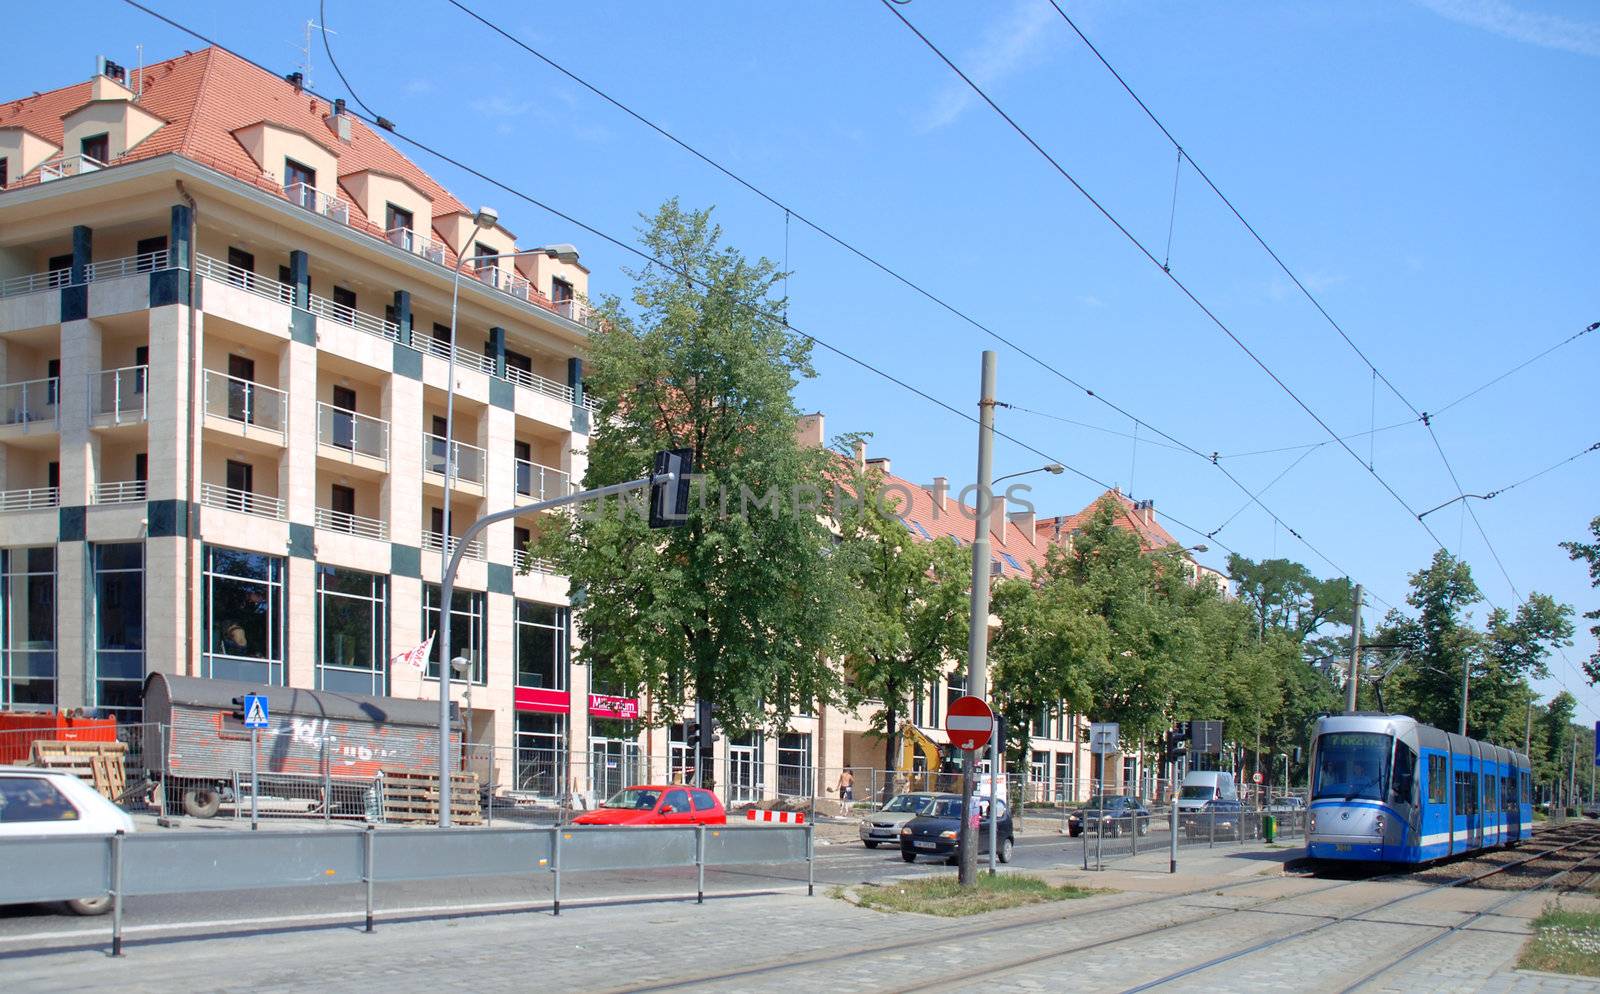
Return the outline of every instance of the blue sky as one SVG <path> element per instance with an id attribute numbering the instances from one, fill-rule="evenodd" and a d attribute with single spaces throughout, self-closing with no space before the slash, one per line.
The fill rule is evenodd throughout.
<path id="1" fill-rule="evenodd" d="M 1600 231 L 1600 14 L 1590 3 L 1522 0 L 1244 4 L 1063 2 L 1063 6 L 1377 366 L 1421 410 L 1432 410 L 1600 318 L 1595 232 Z M 521 38 L 1137 417 L 1203 452 L 1224 455 L 1327 441 L 1319 426 L 882 6 L 871 2 L 528 5 L 481 1 L 473 5 Z M 960 408 L 975 411 L 979 351 L 998 347 L 1001 400 L 1000 427 L 1099 480 L 1119 485 L 1204 533 L 1226 522 L 1248 499 L 1206 460 L 1170 448 L 1114 411 L 804 228 L 773 208 L 441 2 L 396 0 L 381 7 L 331 0 L 328 15 L 340 61 L 362 98 L 405 130 L 603 230 L 625 236 L 665 197 L 715 207 L 732 243 L 792 268 L 790 321 Z M 1171 270 L 1339 434 L 1412 419 L 1279 270 L 1186 165 L 1172 213 L 1175 151 L 1044 0 L 912 1 L 899 9 L 981 84 L 1155 254 L 1164 257 L 1171 224 Z M 1205 559 L 1222 566 L 1221 542 L 1253 558 L 1292 556 L 1324 575 L 1347 572 L 1368 585 L 1376 614 L 1403 600 L 1407 575 L 1429 561 L 1433 540 L 1364 467 L 1364 460 L 1419 512 L 1457 494 L 1425 428 L 1414 423 L 1349 442 L 1359 460 L 1335 445 L 1220 460 L 1251 490 L 1274 482 L 1262 499 L 1337 569 L 1252 505 L 1228 521 Z M 1597 331 L 1437 417 L 1434 429 L 1468 493 L 1500 489 L 1595 443 Z M 1600 509 L 1600 452 L 1474 506 L 1517 591 L 1545 590 L 1585 611 L 1600 597 L 1555 543 L 1580 536 Z M 800 387 L 801 406 L 826 412 L 830 432 L 866 431 L 900 476 L 972 478 L 974 427 L 819 349 L 818 378 Z M 28 4 L 9 13 L 15 36 L 36 39 L 0 64 L 0 93 L 18 95 L 86 78 L 98 52 L 125 63 L 165 57 L 198 44 L 118 2 L 94 0 L 66 39 L 51 8 Z M 293 69 L 312 1 L 242 6 L 153 0 L 151 5 L 274 68 Z M 493 203 L 524 244 L 569 241 L 581 247 L 596 290 L 623 289 L 629 256 L 578 228 L 417 154 L 418 161 L 469 202 Z M 1460 503 L 1427 518 L 1442 542 L 1466 558 L 1494 604 L 1517 600 Z M 1097 486 L 1073 476 L 1037 478 L 1036 503 L 1044 515 L 1078 509 L 1097 494 Z M 1579 691 L 1584 719 L 1600 717 L 1600 697 L 1558 656 L 1550 683 Z M 996 473 L 1028 468 L 1043 460 L 1002 441 Z M 311 65 L 317 90 L 343 94 L 317 41 Z M 1575 664 L 1594 650 L 1586 634 L 1566 653 Z M 1182 541 L 1206 540 L 1167 520 Z"/>

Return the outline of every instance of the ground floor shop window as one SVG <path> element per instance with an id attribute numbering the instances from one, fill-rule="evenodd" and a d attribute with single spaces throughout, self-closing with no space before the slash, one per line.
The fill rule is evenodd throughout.
<path id="1" fill-rule="evenodd" d="M 1055 798 L 1059 801 L 1075 800 L 1075 792 L 1073 780 L 1074 772 L 1074 759 L 1072 753 L 1057 753 L 1055 760 Z"/>
<path id="2" fill-rule="evenodd" d="M 778 792 L 781 796 L 810 797 L 814 792 L 814 774 L 812 766 L 812 737 L 809 733 L 787 732 L 779 737 L 777 762 Z"/>
<path id="3" fill-rule="evenodd" d="M 763 744 L 761 733 L 751 732 L 740 736 L 729 736 L 728 741 L 727 770 L 725 797 L 729 804 L 750 804 L 761 800 L 765 787 L 765 772 L 762 757 Z"/>
<path id="4" fill-rule="evenodd" d="M 284 558 L 260 553 L 206 545 L 205 555 L 203 625 L 206 635 L 205 670 L 208 677 L 272 685 L 284 684 Z"/>
<path id="5" fill-rule="evenodd" d="M 567 716 L 563 714 L 528 712 L 517 712 L 515 723 L 515 790 L 541 797 L 558 798 L 564 794 L 566 762 Z"/>
<path id="6" fill-rule="evenodd" d="M 516 685 L 520 687 L 560 690 L 567 688 L 568 658 L 568 608 L 519 600 L 516 604 L 515 644 L 516 656 Z"/>
<path id="7" fill-rule="evenodd" d="M 144 580 L 144 548 L 142 543 L 97 544 L 93 549 L 94 589 L 94 700 L 97 707 L 112 712 L 122 722 L 138 722 L 142 714 L 142 692 L 145 673 Z"/>
<path id="8" fill-rule="evenodd" d="M 317 685 L 319 689 L 339 692 L 381 696 L 387 692 L 387 633 L 388 629 L 387 578 L 380 575 L 323 565 L 317 566 Z"/>
<path id="9" fill-rule="evenodd" d="M 54 546 L 29 548 L 0 549 L 0 706 L 21 709 L 42 709 L 56 704 L 57 654 L 56 631 L 56 562 Z"/>
<path id="10" fill-rule="evenodd" d="M 427 677 L 438 679 L 440 658 L 452 659 L 464 657 L 470 661 L 468 672 L 472 683 L 483 686 L 488 681 L 484 639 L 485 593 L 453 589 L 452 597 L 450 645 L 447 650 L 437 638 L 427 666 Z M 441 588 L 434 584 L 424 584 L 423 630 L 424 638 L 439 631 Z M 452 672 L 451 679 L 464 679 L 462 675 Z"/>

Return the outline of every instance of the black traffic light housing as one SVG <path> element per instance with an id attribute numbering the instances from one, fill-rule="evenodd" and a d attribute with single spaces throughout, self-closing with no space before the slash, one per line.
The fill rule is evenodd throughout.
<path id="1" fill-rule="evenodd" d="M 232 717 L 239 721 L 243 722 L 246 715 L 246 705 L 244 696 L 237 696 L 232 699 L 233 712 L 232 710 Z"/>
<path id="2" fill-rule="evenodd" d="M 659 476 L 674 472 L 677 478 L 671 483 L 658 483 L 651 486 L 648 523 L 651 529 L 678 527 L 686 524 L 690 505 L 690 484 L 694 466 L 694 450 L 689 448 L 658 451 L 655 456 L 652 475 Z"/>

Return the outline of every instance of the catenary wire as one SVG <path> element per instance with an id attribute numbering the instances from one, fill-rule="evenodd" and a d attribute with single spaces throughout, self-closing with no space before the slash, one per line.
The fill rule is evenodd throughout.
<path id="1" fill-rule="evenodd" d="M 1600 322 L 1594 322 L 1577 332 L 1558 342 L 1519 364 L 1458 397 L 1429 414 L 1434 417 L 1450 409 L 1559 349 L 1600 328 Z"/>
<path id="2" fill-rule="evenodd" d="M 986 325 L 826 227 L 804 215 L 750 181 L 524 41 L 459 0 L 446 0 L 450 5 L 562 75 L 714 169 L 743 188 L 891 278 L 1054 375 L 1141 427 L 1146 428 L 1196 457 L 1210 461 L 1239 491 L 1337 573 L 1347 572 L 1277 514 L 1227 468 L 1220 465 L 1215 458 L 1138 417 L 1059 369 L 1032 351 Z M 335 61 L 326 34 L 323 39 L 331 62 Z M 358 99 L 370 116 L 377 116 Z M 1176 193 L 1175 173 L 1174 210 Z"/>

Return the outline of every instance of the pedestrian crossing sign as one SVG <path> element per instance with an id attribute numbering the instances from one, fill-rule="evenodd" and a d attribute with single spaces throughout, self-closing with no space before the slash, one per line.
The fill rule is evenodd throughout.
<path id="1" fill-rule="evenodd" d="M 268 701 L 266 695 L 252 694 L 245 696 L 244 717 L 243 723 L 246 728 L 267 728 L 269 724 L 268 717 Z"/>

